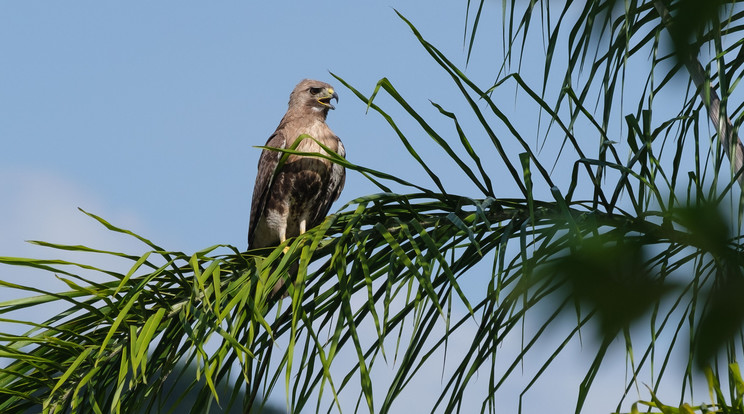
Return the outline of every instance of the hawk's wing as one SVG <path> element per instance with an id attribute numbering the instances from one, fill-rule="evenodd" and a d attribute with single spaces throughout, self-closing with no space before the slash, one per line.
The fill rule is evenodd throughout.
<path id="1" fill-rule="evenodd" d="M 253 243 L 256 227 L 260 218 L 264 211 L 272 183 L 274 172 L 279 161 L 283 154 L 282 152 L 268 150 L 264 149 L 261 154 L 258 165 L 258 169 L 253 193 L 248 236 L 248 245 L 250 250 Z M 281 131 L 276 131 L 268 140 L 265 146 L 282 149 L 286 148 L 286 139 L 284 135 Z"/>
<path id="2" fill-rule="evenodd" d="M 320 198 L 320 204 L 312 220 L 312 227 L 319 225 L 328 214 L 332 205 L 339 197 L 344 187 L 345 181 L 345 168 L 341 165 L 332 162 L 329 178 L 329 182 L 325 192 Z M 338 139 L 338 146 L 336 153 L 343 158 L 345 158 L 345 149 L 341 141 Z"/>

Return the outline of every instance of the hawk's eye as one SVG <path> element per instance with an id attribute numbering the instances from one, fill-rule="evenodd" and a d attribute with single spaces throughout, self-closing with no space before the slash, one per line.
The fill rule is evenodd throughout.
<path id="1" fill-rule="evenodd" d="M 322 88 L 318 88 L 312 87 L 314 88 L 310 88 L 310 93 L 314 95 L 320 93 L 321 89 Z"/>

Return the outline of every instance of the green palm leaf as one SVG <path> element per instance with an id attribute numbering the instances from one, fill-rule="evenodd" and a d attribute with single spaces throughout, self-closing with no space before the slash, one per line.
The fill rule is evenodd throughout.
<path id="1" fill-rule="evenodd" d="M 467 103 L 459 109 L 432 103 L 438 113 L 454 127 L 454 134 L 438 131 L 387 78 L 379 81 L 369 97 L 340 77 L 333 75 L 388 124 L 431 182 L 431 187 L 358 165 L 337 156 L 300 153 L 291 148 L 278 152 L 327 158 L 371 179 L 383 192 L 353 199 L 319 226 L 277 248 L 243 252 L 229 245 L 213 246 L 192 254 L 169 250 L 90 213 L 102 226 L 141 241 L 147 252 L 139 254 L 37 242 L 45 247 L 127 260 L 129 269 L 105 269 L 67 261 L 1 257 L 2 264 L 33 268 L 65 282 L 68 291 L 59 292 L 2 281 L 3 287 L 20 291 L 25 297 L 0 303 L 3 322 L 25 327 L 25 333 L 1 335 L 0 352 L 10 362 L 0 370 L 0 411 L 95 412 L 168 411 L 174 404 L 165 397 L 176 391 L 165 378 L 185 377 L 198 397 L 190 412 L 204 412 L 213 406 L 258 411 L 276 388 L 284 388 L 288 410 L 390 412 L 418 374 L 443 355 L 452 371 L 442 375 L 442 387 L 427 409 L 437 412 L 459 411 L 479 380 L 488 384 L 477 405 L 485 412 L 501 411 L 496 396 L 549 335 L 561 335 L 555 350 L 546 355 L 518 398 L 520 406 L 534 385 L 553 370 L 556 359 L 574 342 L 596 331 L 598 340 L 582 382 L 576 385 L 576 413 L 581 411 L 614 342 L 623 343 L 632 373 L 617 398 L 620 412 L 626 394 L 652 372 L 649 408 L 668 409 L 658 397 L 661 383 L 683 384 L 706 378 L 717 393 L 709 398 L 717 407 L 741 406 L 741 380 L 734 362 L 742 347 L 741 330 L 744 313 L 736 300 L 743 289 L 740 186 L 735 143 L 741 105 L 727 111 L 741 74 L 736 37 L 743 14 L 728 6 L 714 5 L 726 18 L 710 18 L 695 26 L 696 51 L 710 44 L 714 53 L 702 84 L 695 80 L 677 94 L 679 107 L 659 108 L 657 96 L 680 84 L 671 78 L 692 63 L 687 52 L 674 64 L 665 63 L 678 55 L 662 51 L 659 38 L 673 23 L 660 10 L 684 14 L 684 3 L 591 1 L 581 4 L 568 1 L 555 13 L 548 2 L 503 2 L 504 59 L 492 84 L 480 86 L 424 37 L 409 19 L 399 16 Z M 508 88 L 539 108 L 542 142 L 529 144 L 522 126 L 496 98 Z M 544 72 L 538 77 L 523 73 L 526 45 L 538 20 L 545 29 Z M 637 107 L 626 113 L 623 101 L 630 64 L 647 55 L 653 56 L 637 82 Z M 423 160 L 417 147 L 433 143 L 459 170 L 441 171 Z M 298 262 L 298 280 L 284 300 L 270 298 L 271 287 Z M 666 378 L 673 352 L 690 346 L 684 378 Z M 486 23 L 488 9 L 480 1 L 470 26 L 468 58 L 475 52 L 476 31 Z M 480 193 L 476 198 L 444 187 L 445 172 L 473 184 Z M 23 311 L 52 303 L 62 311 L 42 322 L 25 321 Z M 423 132 L 425 143 L 403 133 L 395 119 L 408 116 Z M 388 386 L 379 387 L 374 374 L 380 364 L 395 367 Z M 719 94 L 716 132 L 706 135 L 715 90 Z M 518 353 L 505 362 L 499 349 L 515 341 L 522 343 Z M 520 191 L 517 200 L 499 197 L 500 186 L 508 183 Z M 465 350 L 453 351 L 453 338 L 469 340 Z M 393 99 L 386 109 L 375 99 L 382 93 Z M 492 172 L 496 163 L 508 172 L 497 180 Z M 730 381 L 729 403 L 721 390 L 722 381 Z M 356 393 L 356 406 L 346 406 L 347 393 Z M 410 193 L 393 193 L 390 184 L 400 185 Z M 228 398 L 218 392 L 226 383 L 231 390 Z M 525 330 L 528 322 L 538 321 L 535 330 Z M 691 397 L 681 385 L 681 401 Z M 723 145 L 710 145 L 718 134 Z M 475 121 L 463 122 L 463 111 Z"/>

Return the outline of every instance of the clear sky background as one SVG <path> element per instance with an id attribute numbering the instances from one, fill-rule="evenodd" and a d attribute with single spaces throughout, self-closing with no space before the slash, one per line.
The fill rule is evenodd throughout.
<path id="1" fill-rule="evenodd" d="M 445 73 L 436 66 L 392 8 L 409 18 L 427 39 L 463 68 L 466 2 L 254 2 L 223 1 L 91 2 L 0 2 L 0 195 L 0 256 L 57 257 L 61 255 L 23 242 L 32 239 L 143 253 L 143 246 L 108 232 L 76 210 L 80 207 L 144 236 L 169 249 L 190 252 L 219 243 L 245 248 L 252 189 L 259 152 L 254 146 L 263 145 L 284 114 L 291 89 L 304 77 L 334 83 L 341 99 L 327 119 L 331 128 L 343 139 L 350 162 L 393 173 L 409 181 L 430 185 L 421 169 L 414 165 L 388 124 L 331 77 L 330 70 L 369 95 L 380 78 L 386 77 L 431 123 L 455 134 L 451 124 L 428 103 L 430 99 L 467 118 L 468 108 Z M 578 387 L 590 361 L 581 358 L 582 345 L 577 342 L 558 362 L 555 375 L 546 375 L 525 398 L 524 412 L 572 412 Z M 500 61 L 500 2 L 488 5 L 467 74 L 485 88 L 496 79 Z M 586 412 L 608 412 L 614 409 L 625 379 L 623 352 L 618 346 L 618 366 L 600 374 Z M 384 95 L 378 103 L 393 115 L 425 158 L 440 174 L 449 168 L 448 160 L 430 146 L 431 140 Z M 439 392 L 441 367 L 435 366 L 421 374 L 422 379 L 396 407 L 402 412 L 413 412 Z M 528 138 L 536 136 L 537 117 L 530 107 L 510 95 L 502 103 Z M 503 393 L 504 412 L 513 412 L 521 387 L 529 381 L 542 360 L 535 360 Z M 378 191 L 360 175 L 351 171 L 336 209 L 355 197 Z M 442 175 L 446 185 L 456 193 L 478 197 L 476 189 L 457 176 Z M 38 278 L 41 274 L 0 267 L 0 278 Z M 518 195 L 509 177 L 501 189 L 504 198 Z M 505 354 L 520 349 L 519 337 L 506 346 Z M 498 178 L 505 168 L 495 163 L 488 168 Z M 518 164 L 516 142 L 505 141 Z M 492 147 L 482 158 L 498 160 Z M 554 158 L 557 148 L 548 146 L 547 160 Z M 356 394 L 350 396 L 346 409 L 352 412 Z M 532 49 L 542 52 L 542 45 L 537 42 Z M 522 71 L 530 73 L 529 62 Z"/>

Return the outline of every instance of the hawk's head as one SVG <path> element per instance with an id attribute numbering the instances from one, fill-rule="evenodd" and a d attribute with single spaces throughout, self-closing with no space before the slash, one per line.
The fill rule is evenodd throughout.
<path id="1" fill-rule="evenodd" d="M 336 109 L 331 103 L 331 100 L 335 98 L 338 103 L 338 96 L 331 85 L 320 81 L 305 79 L 298 84 L 290 95 L 289 107 L 309 107 L 317 111 L 321 111 L 325 113 L 330 109 Z"/>

